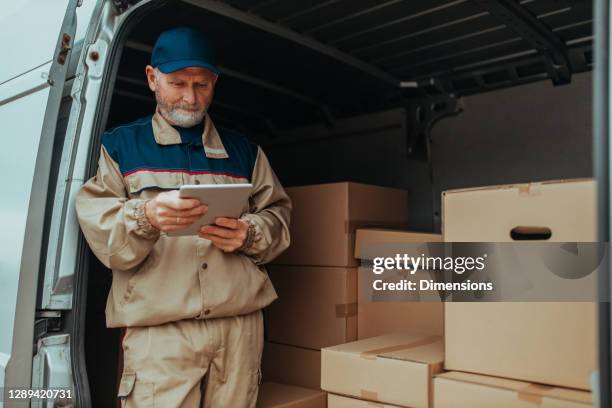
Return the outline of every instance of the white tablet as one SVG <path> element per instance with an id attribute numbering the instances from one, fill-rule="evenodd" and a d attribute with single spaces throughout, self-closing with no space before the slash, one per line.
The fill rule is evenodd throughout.
<path id="1" fill-rule="evenodd" d="M 179 196 L 186 198 L 197 198 L 202 203 L 208 205 L 208 212 L 197 220 L 188 228 L 178 231 L 167 232 L 169 236 L 174 236 L 197 235 L 202 226 L 214 224 L 217 217 L 239 218 L 242 214 L 242 211 L 248 201 L 252 188 L 252 184 L 210 184 L 208 185 L 184 185 L 180 187 Z"/>

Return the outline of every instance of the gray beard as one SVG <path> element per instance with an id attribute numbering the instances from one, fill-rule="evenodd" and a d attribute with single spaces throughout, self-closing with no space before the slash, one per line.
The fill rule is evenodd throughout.
<path id="1" fill-rule="evenodd" d="M 157 102 L 161 113 L 164 118 L 176 126 L 188 128 L 188 127 L 192 127 L 202 122 L 207 110 L 206 107 L 200 111 L 194 112 L 189 112 L 184 110 L 179 106 L 170 106 L 161 98 L 156 95 Z"/>
<path id="2" fill-rule="evenodd" d="M 187 128 L 192 127 L 202 122 L 206 112 L 206 109 L 198 112 L 188 112 L 181 109 L 177 108 L 170 110 L 165 109 L 164 107 L 160 106 L 160 111 L 163 116 L 173 124 L 177 126 Z"/>

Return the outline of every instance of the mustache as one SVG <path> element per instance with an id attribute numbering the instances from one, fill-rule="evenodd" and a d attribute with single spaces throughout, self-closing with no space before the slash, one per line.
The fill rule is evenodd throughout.
<path id="1" fill-rule="evenodd" d="M 166 107 L 173 110 L 178 109 L 192 111 L 200 111 L 205 107 L 198 104 L 192 104 L 182 103 L 178 103 L 176 104 L 167 104 Z"/>

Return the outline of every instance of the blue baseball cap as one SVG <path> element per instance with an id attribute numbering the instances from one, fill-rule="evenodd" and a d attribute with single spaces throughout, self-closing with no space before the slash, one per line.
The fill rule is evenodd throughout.
<path id="1" fill-rule="evenodd" d="M 179 27 L 162 32 L 156 42 L 151 57 L 151 65 L 157 68 L 164 73 L 169 73 L 189 67 L 203 67 L 217 74 L 221 73 L 216 65 L 215 54 L 211 43 L 207 36 L 201 31 L 187 27 Z"/>

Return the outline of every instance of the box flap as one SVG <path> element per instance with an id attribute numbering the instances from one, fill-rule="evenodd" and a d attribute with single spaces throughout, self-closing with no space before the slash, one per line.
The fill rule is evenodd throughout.
<path id="1" fill-rule="evenodd" d="M 594 181 L 594 178 L 576 178 L 572 179 L 562 179 L 539 181 L 520 183 L 493 185 L 471 187 L 452 189 L 442 191 L 442 195 L 474 191 L 489 190 L 511 189 L 515 188 L 523 191 L 539 185 L 544 185 L 565 183 L 588 182 Z"/>
<path id="2" fill-rule="evenodd" d="M 361 228 L 356 230 L 355 252 L 354 256 L 358 259 L 373 259 L 373 254 L 369 253 L 367 246 L 376 246 L 382 244 L 425 244 L 431 242 L 442 242 L 442 234 L 427 233 L 393 229 L 371 228 Z M 427 247 L 425 246 L 422 251 L 427 252 Z M 388 254 L 375 254 L 378 256 L 383 256 Z"/>
<path id="3" fill-rule="evenodd" d="M 367 359 L 387 358 L 408 361 L 425 364 L 440 364 L 443 360 L 443 340 L 441 336 L 428 336 L 415 334 L 397 333 L 393 333 L 385 335 L 343 344 L 323 349 L 323 353 L 327 350 L 342 353 L 352 354 L 359 357 Z"/>

